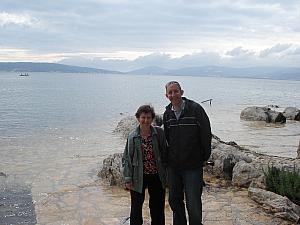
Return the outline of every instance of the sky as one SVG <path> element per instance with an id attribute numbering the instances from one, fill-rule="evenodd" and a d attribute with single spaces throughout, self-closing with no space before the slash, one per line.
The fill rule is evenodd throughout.
<path id="1" fill-rule="evenodd" d="M 0 62 L 50 62 L 123 71 L 127 71 L 148 66 L 158 66 L 170 69 L 211 65 L 237 67 L 270 66 L 300 67 L 300 0 L 294 0 L 202 0 L 71 0 L 0 0 Z"/>

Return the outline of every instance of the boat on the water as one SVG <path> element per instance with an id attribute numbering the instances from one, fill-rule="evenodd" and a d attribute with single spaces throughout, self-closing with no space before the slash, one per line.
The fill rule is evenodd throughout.
<path id="1" fill-rule="evenodd" d="M 29 76 L 29 74 L 27 73 L 22 74 L 24 73 L 22 73 L 18 76 Z"/>

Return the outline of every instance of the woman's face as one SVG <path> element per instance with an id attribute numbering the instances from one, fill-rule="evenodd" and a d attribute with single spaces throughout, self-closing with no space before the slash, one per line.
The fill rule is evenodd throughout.
<path id="1" fill-rule="evenodd" d="M 139 123 L 141 127 L 150 127 L 151 124 L 153 120 L 152 115 L 151 113 L 141 113 L 138 119 Z"/>

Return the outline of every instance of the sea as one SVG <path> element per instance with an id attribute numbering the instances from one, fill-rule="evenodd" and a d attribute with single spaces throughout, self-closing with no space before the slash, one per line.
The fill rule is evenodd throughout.
<path id="1" fill-rule="evenodd" d="M 263 122 L 244 121 L 240 119 L 240 114 L 243 109 L 249 106 L 277 106 L 276 110 L 281 111 L 290 106 L 300 108 L 300 81 L 286 80 L 184 76 L 175 76 L 115 74 L 42 73 L 31 73 L 27 76 L 21 76 L 17 73 L 0 72 L 0 170 L 7 183 L 30 187 L 34 203 L 37 220 L 49 225 L 54 221 L 55 207 L 50 210 L 44 204 L 45 199 L 50 199 L 55 206 L 60 200 L 52 193 L 76 192 L 78 187 L 89 187 L 97 178 L 97 173 L 101 167 L 103 159 L 113 153 L 123 152 L 125 141 L 120 134 L 113 132 L 119 121 L 127 116 L 132 116 L 141 104 L 150 104 L 154 107 L 157 114 L 163 114 L 165 106 L 170 103 L 165 96 L 165 83 L 172 80 L 180 81 L 186 97 L 201 103 L 209 116 L 213 133 L 225 141 L 233 141 L 242 146 L 254 151 L 271 155 L 295 158 L 300 138 L 300 121 L 288 121 L 284 124 L 270 124 Z M 101 192 L 100 196 L 104 199 L 108 195 Z M 60 220 L 65 220 L 63 215 Z"/>

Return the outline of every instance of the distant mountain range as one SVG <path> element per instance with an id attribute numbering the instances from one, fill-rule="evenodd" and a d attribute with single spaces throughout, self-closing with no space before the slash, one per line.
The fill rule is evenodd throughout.
<path id="1" fill-rule="evenodd" d="M 53 72 L 74 73 L 91 73 L 112 74 L 121 74 L 121 72 L 117 71 L 112 71 L 108 70 L 100 69 L 85 67 L 73 66 L 61 64 L 53 63 L 43 63 L 23 62 L 0 62 L 0 71 L 15 72 Z"/>
<path id="2" fill-rule="evenodd" d="M 189 76 L 223 77 L 250 78 L 281 79 L 300 80 L 300 68 L 290 67 L 256 67 L 238 68 L 215 66 L 189 67 L 172 70 L 155 66 L 141 68 L 141 69 L 130 71 L 125 73 L 117 71 L 100 69 L 95 68 L 74 66 L 54 63 L 44 63 L 22 62 L 0 62 L 0 71 L 15 72 L 52 72 L 75 73 L 89 73 L 112 74 L 123 74 L 146 75 L 156 75 Z"/>
<path id="3" fill-rule="evenodd" d="M 184 76 L 195 76 L 218 77 L 229 77 L 250 78 L 254 78 L 277 79 L 283 79 L 300 80 L 300 68 L 282 67 L 256 67 L 238 68 L 215 66 L 193 67 L 189 67 L 173 70 L 158 67 L 152 66 L 154 67 L 146 67 L 128 72 L 128 74 L 153 75 L 170 75 L 177 76 L 175 75 Z"/>

